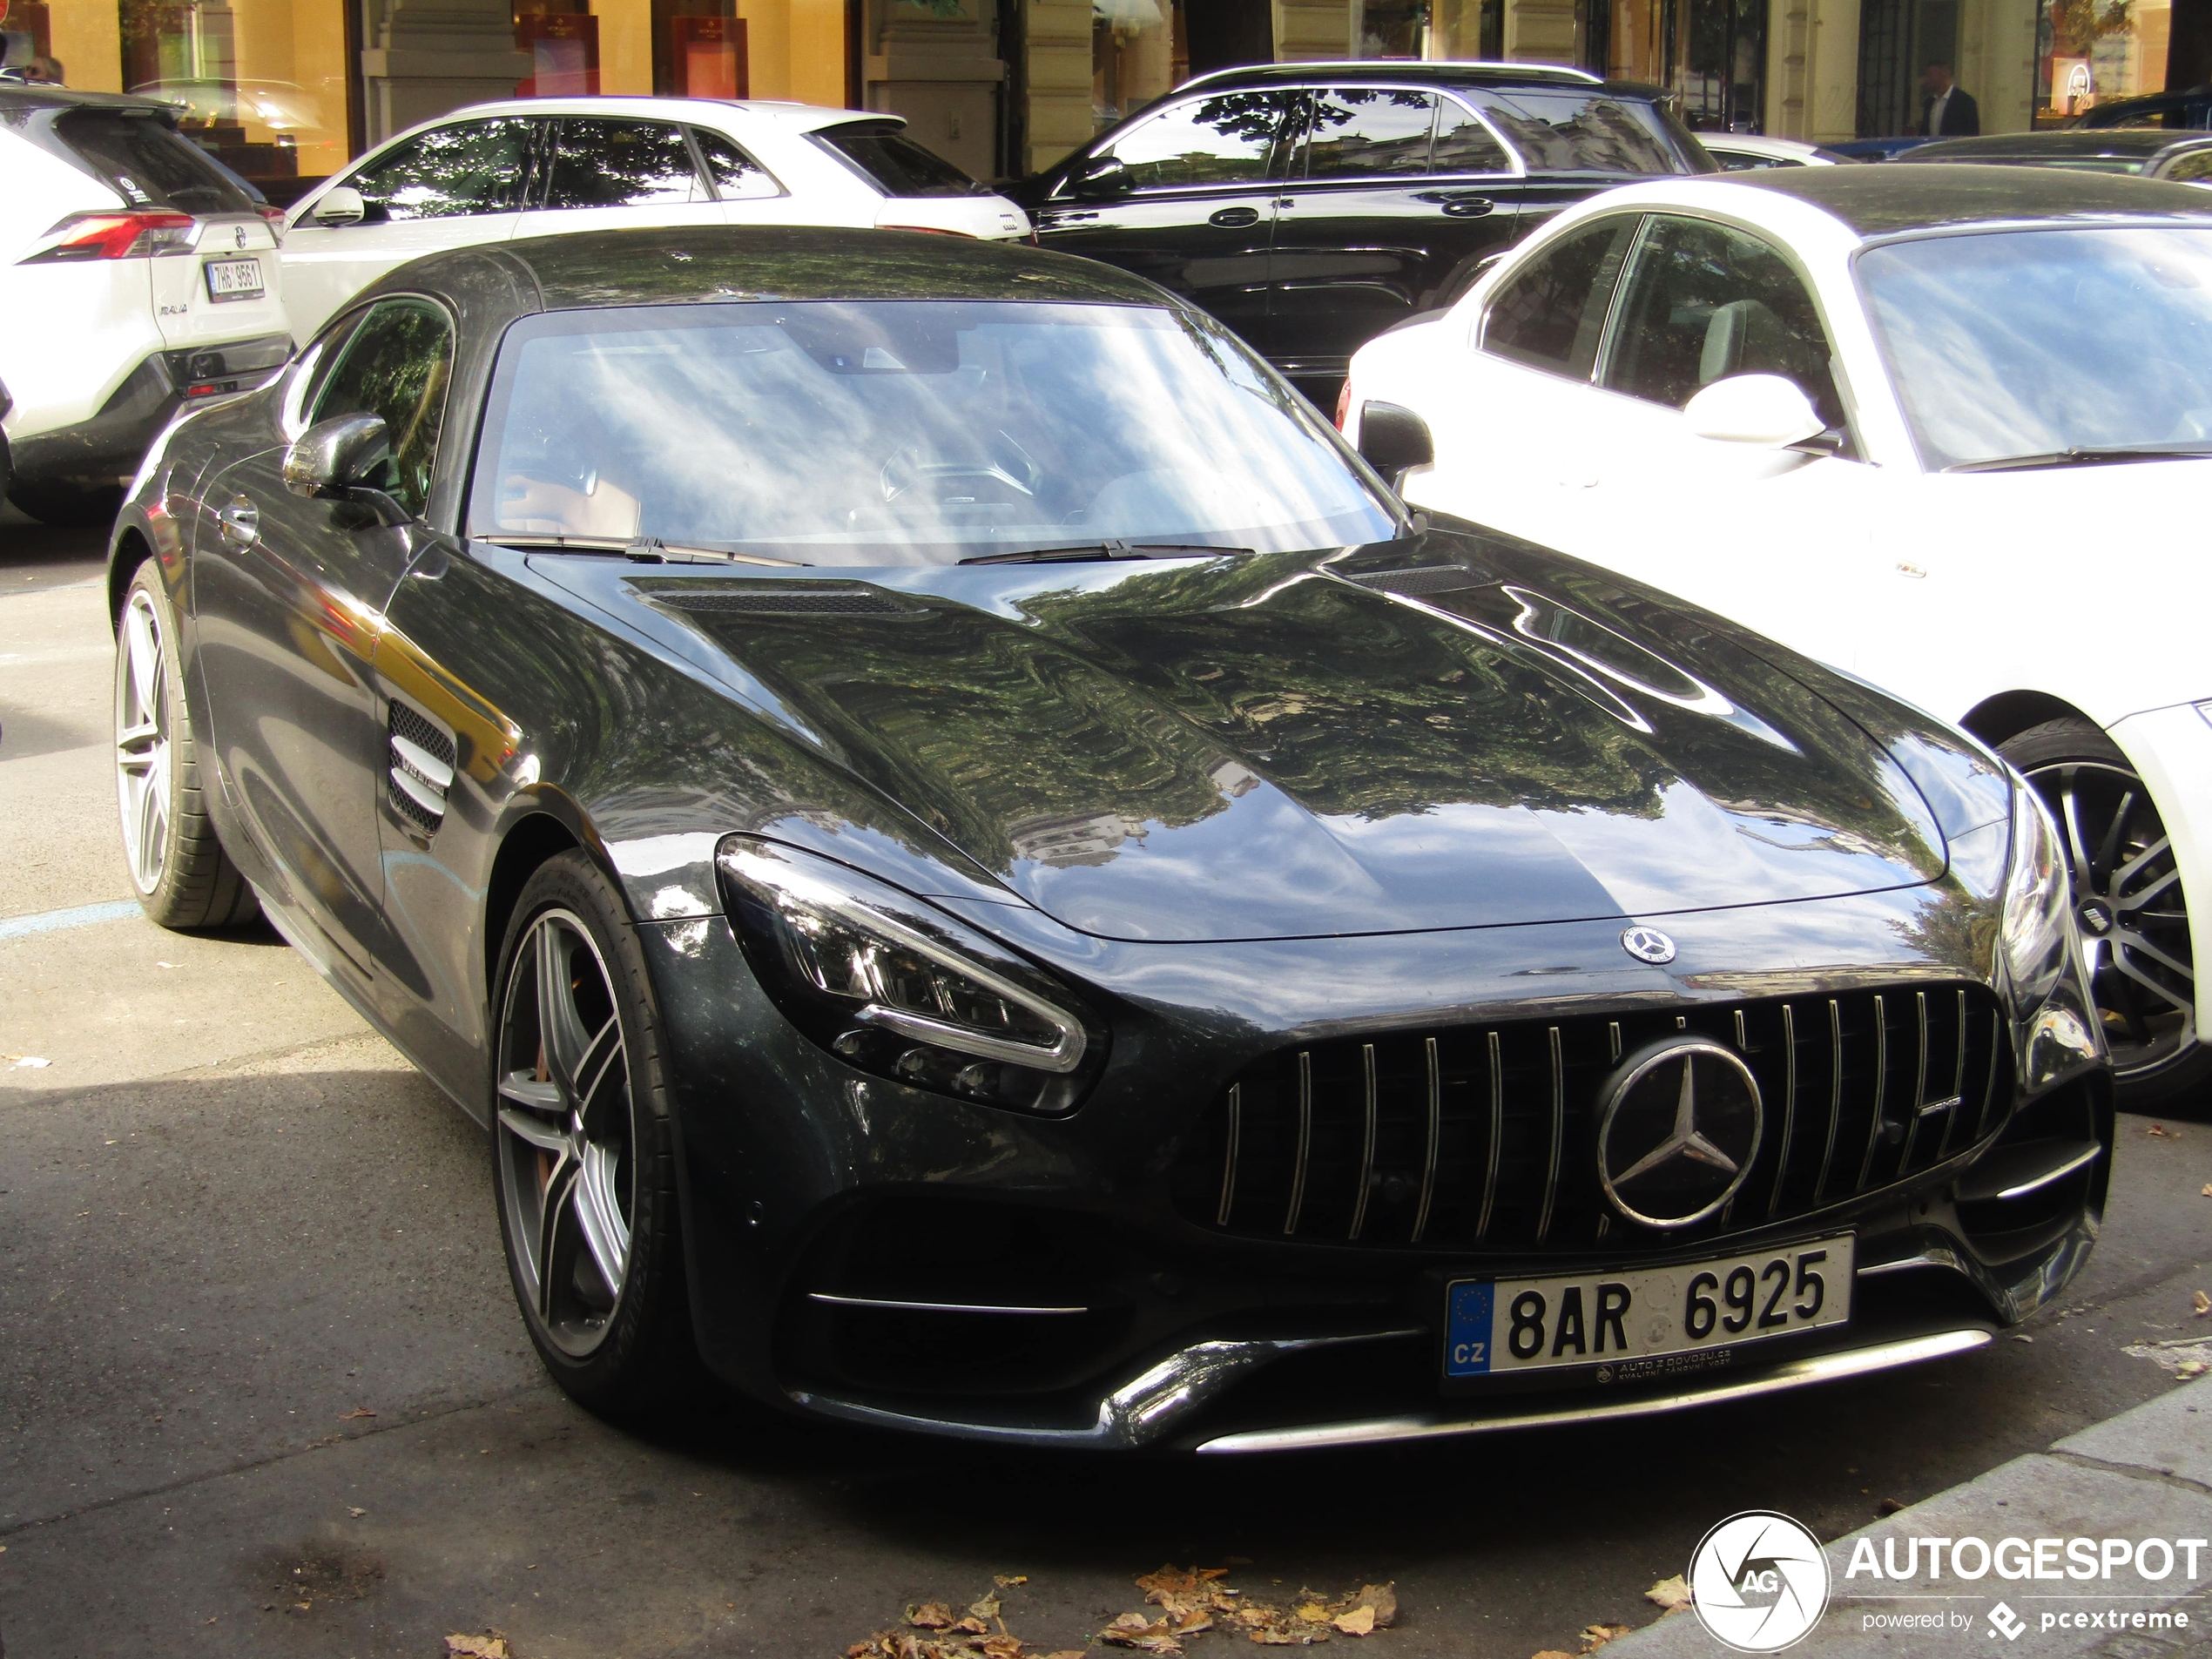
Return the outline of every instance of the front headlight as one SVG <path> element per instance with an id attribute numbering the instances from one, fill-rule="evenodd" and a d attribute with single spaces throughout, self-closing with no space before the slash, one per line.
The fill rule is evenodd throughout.
<path id="1" fill-rule="evenodd" d="M 2002 908 L 2002 946 L 2016 1007 L 2023 1015 L 2039 1007 L 2049 996 L 2067 967 L 2073 940 L 2072 903 L 2067 865 L 2057 828 L 2040 796 L 2024 779 L 2013 774 L 2013 846 Z"/>
<path id="2" fill-rule="evenodd" d="M 747 837 L 730 837 L 718 848 L 718 860 L 740 943 L 771 1000 L 810 1038 L 855 1067 L 898 1082 L 967 1099 L 1039 1112 L 1063 1112 L 1076 1104 L 1103 1057 L 1104 1030 L 1081 1012 L 1066 988 L 1005 948 L 910 895 L 826 860 Z"/>

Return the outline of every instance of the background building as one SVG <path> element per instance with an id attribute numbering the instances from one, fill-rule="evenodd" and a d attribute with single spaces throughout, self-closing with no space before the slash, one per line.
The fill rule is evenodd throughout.
<path id="1" fill-rule="evenodd" d="M 786 98 L 899 112 L 921 139 L 983 179 L 1039 169 L 1194 73 L 1245 63 L 1390 57 L 1481 57 L 1573 64 L 1674 89 L 1690 123 L 1825 141 L 1912 132 L 1922 118 L 1918 71 L 1928 59 L 1948 59 L 1991 132 L 2054 123 L 2099 101 L 2212 78 L 2212 0 L 0 0 L 10 64 L 54 57 L 73 87 L 155 91 L 185 104 L 194 136 L 280 201 L 393 132 L 461 105 L 491 98 L 597 92 Z"/>

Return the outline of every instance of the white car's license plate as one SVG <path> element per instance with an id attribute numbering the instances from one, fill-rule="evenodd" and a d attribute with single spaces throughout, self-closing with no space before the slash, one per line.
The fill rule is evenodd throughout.
<path id="1" fill-rule="evenodd" d="M 261 266 L 256 258 L 211 260 L 204 266 L 210 300 L 217 302 L 261 298 L 266 293 Z"/>
<path id="2" fill-rule="evenodd" d="M 1730 1348 L 1745 1343 L 1849 1322 L 1855 1237 L 1848 1233 L 1751 1253 L 1657 1268 L 1515 1280 L 1459 1280 L 1448 1285 L 1445 1375 L 1461 1378 L 1556 1366 L 1605 1365 L 1635 1374 L 1662 1375 L 1673 1366 L 1638 1363 Z"/>

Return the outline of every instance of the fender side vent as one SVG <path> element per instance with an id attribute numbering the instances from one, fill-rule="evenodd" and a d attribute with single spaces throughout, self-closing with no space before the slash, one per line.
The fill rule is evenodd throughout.
<path id="1" fill-rule="evenodd" d="M 454 739 L 411 707 L 394 698 L 388 705 L 388 796 L 395 813 L 428 836 L 435 833 L 442 823 L 455 775 L 455 748 Z"/>
<path id="2" fill-rule="evenodd" d="M 1490 579 L 1459 563 L 1350 574 L 1345 578 L 1364 587 L 1415 596 L 1470 589 L 1487 585 Z"/>

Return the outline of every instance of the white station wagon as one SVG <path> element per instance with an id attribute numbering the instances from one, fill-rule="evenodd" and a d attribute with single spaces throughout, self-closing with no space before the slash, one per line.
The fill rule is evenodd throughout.
<path id="1" fill-rule="evenodd" d="M 907 136 L 900 117 L 781 102 L 601 97 L 516 100 L 471 105 L 394 137 L 295 206 L 288 217 L 282 255 L 293 337 L 306 341 L 356 292 L 400 265 L 427 253 L 464 246 L 579 231 L 663 226 L 803 225 L 906 229 L 1000 239 L 1027 239 L 1031 226 L 1024 212 Z"/>
<path id="2" fill-rule="evenodd" d="M 1998 749 L 2037 785 L 2066 834 L 2087 960 L 2125 1105 L 2138 1110 L 2207 1089 L 2212 1058 L 2202 1038 L 2212 1012 L 2193 964 L 2212 954 L 2212 657 L 2206 648 L 2205 502 L 2212 496 L 2212 206 L 2197 188 L 2041 169 L 1926 165 L 1785 168 L 1623 187 L 1571 207 L 1507 256 L 1453 309 L 1400 325 L 1354 357 L 1339 421 L 1372 454 L 1395 453 L 1407 499 L 1530 538 L 1670 590 L 1955 720 Z"/>

